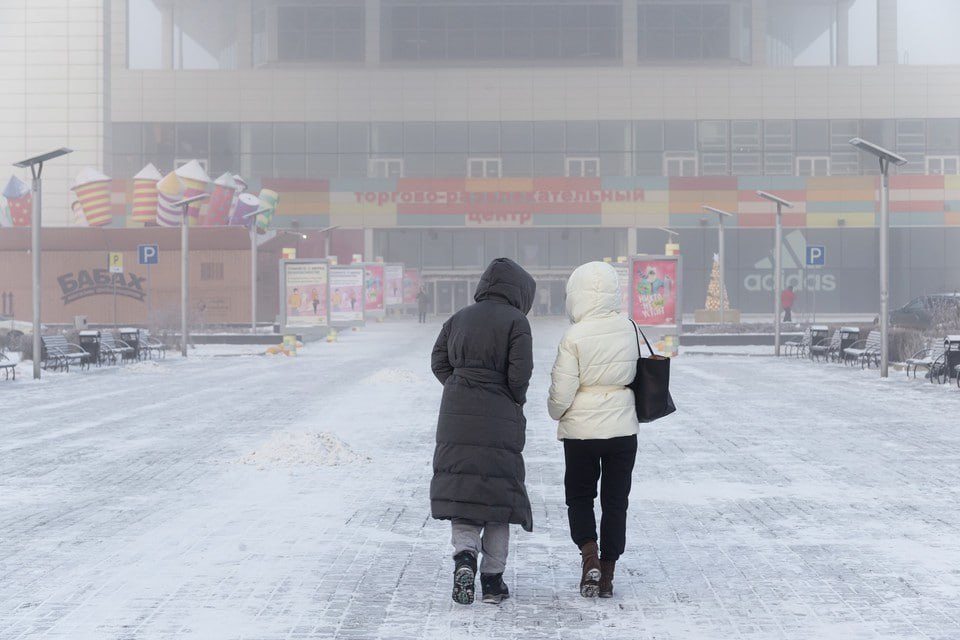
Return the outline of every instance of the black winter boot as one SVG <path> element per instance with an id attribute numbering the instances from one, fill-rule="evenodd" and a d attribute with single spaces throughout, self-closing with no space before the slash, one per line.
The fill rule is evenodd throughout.
<path id="1" fill-rule="evenodd" d="M 599 583 L 601 576 L 601 568 L 598 553 L 597 541 L 590 541 L 581 545 L 582 567 L 582 572 L 580 584 L 580 592 L 583 597 L 597 597 L 599 590 Z"/>
<path id="2" fill-rule="evenodd" d="M 452 597 L 453 601 L 459 604 L 468 605 L 474 603 L 475 587 L 475 579 L 477 568 L 477 560 L 476 555 L 468 551 L 462 551 L 454 556 L 455 564 Z"/>
<path id="3" fill-rule="evenodd" d="M 600 598 L 611 598 L 613 595 L 613 582 L 615 571 L 616 561 L 610 561 L 600 560 L 601 571 L 601 575 L 599 583 L 599 590 L 598 594 Z"/>
<path id="4" fill-rule="evenodd" d="M 482 574 L 480 579 L 483 595 L 482 599 L 484 603 L 499 604 L 503 600 L 509 598 L 509 591 L 507 586 L 502 579 L 502 573 L 497 574 Z"/>

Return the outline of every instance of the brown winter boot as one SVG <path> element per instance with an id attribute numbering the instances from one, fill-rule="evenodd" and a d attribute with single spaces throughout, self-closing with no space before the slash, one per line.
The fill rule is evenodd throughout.
<path id="1" fill-rule="evenodd" d="M 599 583 L 601 576 L 601 567 L 598 555 L 598 547 L 596 541 L 591 541 L 584 544 L 580 547 L 582 558 L 582 574 L 580 584 L 580 592 L 583 597 L 597 597 L 599 589 Z"/>
<path id="2" fill-rule="evenodd" d="M 606 561 L 600 560 L 601 574 L 599 584 L 599 592 L 598 594 L 600 598 L 611 598 L 613 595 L 613 581 L 615 570 L 616 561 Z"/>

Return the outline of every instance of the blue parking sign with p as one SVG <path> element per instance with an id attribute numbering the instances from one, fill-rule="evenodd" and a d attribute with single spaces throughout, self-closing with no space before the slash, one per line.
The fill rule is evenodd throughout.
<path id="1" fill-rule="evenodd" d="M 159 252 L 158 245 L 154 244 L 147 245 L 138 245 L 138 261 L 140 265 L 154 265 L 159 263 Z"/>
<path id="2" fill-rule="evenodd" d="M 807 266 L 825 266 L 825 246 L 808 245 L 806 249 L 806 262 Z"/>

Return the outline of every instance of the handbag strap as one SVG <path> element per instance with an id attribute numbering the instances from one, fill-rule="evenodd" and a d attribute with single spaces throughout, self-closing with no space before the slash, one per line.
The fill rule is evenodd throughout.
<path id="1" fill-rule="evenodd" d="M 652 356 L 656 355 L 647 339 L 645 335 L 633 319 L 630 319 L 631 324 L 635 327 L 635 338 L 637 339 L 638 353 L 638 357 L 642 357 L 642 352 L 641 352 L 638 334 L 643 337 L 643 339 L 646 344 L 651 355 Z"/>

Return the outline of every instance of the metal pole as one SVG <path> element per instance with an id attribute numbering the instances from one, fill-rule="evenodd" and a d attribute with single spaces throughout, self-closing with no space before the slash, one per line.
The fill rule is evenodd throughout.
<path id="1" fill-rule="evenodd" d="M 42 350 L 41 343 L 41 264 L 41 200 L 42 182 L 40 177 L 41 163 L 38 171 L 35 166 L 30 166 L 33 173 L 32 190 L 32 224 L 31 245 L 33 278 L 32 289 L 33 324 L 33 343 L 32 347 L 33 369 L 33 379 L 40 379 Z"/>
<path id="2" fill-rule="evenodd" d="M 774 318 L 775 336 L 775 356 L 780 357 L 781 331 L 780 313 L 781 281 L 782 225 L 782 206 L 778 201 L 777 206 L 775 237 L 775 250 L 774 254 L 775 258 L 774 273 L 774 308 L 775 314 Z"/>
<path id="3" fill-rule="evenodd" d="M 889 215 L 888 208 L 889 192 L 888 173 L 889 163 L 881 159 L 881 209 L 880 232 L 880 296 L 881 300 L 880 317 L 881 349 L 880 374 L 882 378 L 888 377 L 888 359 L 889 355 L 888 326 L 889 280 Z"/>
<path id="4" fill-rule="evenodd" d="M 719 267 L 720 289 L 720 325 L 725 324 L 725 309 L 726 303 L 725 280 L 725 262 L 724 258 L 725 238 L 724 231 L 723 216 L 718 214 L 719 228 L 719 246 L 718 255 Z"/>
<path id="5" fill-rule="evenodd" d="M 188 289 L 189 255 L 188 225 L 188 205 L 184 204 L 183 209 L 181 223 L 181 330 L 182 337 L 181 344 L 181 355 L 187 358 L 188 330 L 188 323 L 187 325 L 189 296 Z"/>
<path id="6" fill-rule="evenodd" d="M 256 233 L 256 226 L 255 222 L 251 224 L 250 231 L 251 253 L 251 331 L 256 334 L 257 322 L 257 277 L 258 265 Z"/>

